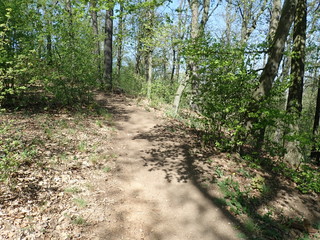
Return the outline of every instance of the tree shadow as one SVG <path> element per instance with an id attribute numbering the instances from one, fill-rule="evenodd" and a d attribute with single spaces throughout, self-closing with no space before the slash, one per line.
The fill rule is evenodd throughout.
<path id="1" fill-rule="evenodd" d="M 210 162 L 210 158 L 221 158 L 227 160 L 226 155 L 222 156 L 212 148 L 204 148 L 197 139 L 201 139 L 201 133 L 191 129 L 187 129 L 182 125 L 172 121 L 165 124 L 156 126 L 150 131 L 135 136 L 134 139 L 145 139 L 151 142 L 153 147 L 146 151 L 147 155 L 144 159 L 144 166 L 148 167 L 149 171 L 163 171 L 165 174 L 165 179 L 169 182 L 175 181 L 180 182 L 191 182 L 205 198 L 209 200 L 214 206 L 219 207 L 225 216 L 236 225 L 238 229 L 242 232 L 246 239 L 293 239 L 292 230 L 290 233 L 290 224 L 283 219 L 273 219 L 269 214 L 262 214 L 258 212 L 259 207 L 268 203 L 275 202 L 279 195 L 286 194 L 289 199 L 294 195 L 292 188 L 287 186 L 288 182 L 283 177 L 272 172 L 268 164 L 261 164 L 261 171 L 264 175 L 266 185 L 271 191 L 262 192 L 259 196 L 253 197 L 243 194 L 239 194 L 232 199 L 240 203 L 244 212 L 251 220 L 253 227 L 248 227 L 245 221 L 240 221 L 236 214 L 234 214 L 226 204 L 222 197 L 218 195 L 216 190 L 212 189 L 212 183 L 208 187 L 208 182 L 217 182 L 217 177 L 214 171 L 221 166 L 216 166 Z M 314 222 L 319 220 L 319 213 L 314 212 L 313 216 L 311 217 Z M 308 208 L 315 208 L 310 203 L 306 202 Z M 233 173 L 229 172 L 231 178 Z M 293 231 L 295 235 L 297 231 Z M 306 229 L 299 229 L 300 231 Z"/>

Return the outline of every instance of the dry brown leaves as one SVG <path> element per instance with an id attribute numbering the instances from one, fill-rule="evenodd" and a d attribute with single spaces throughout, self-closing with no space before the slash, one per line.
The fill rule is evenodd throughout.
<path id="1" fill-rule="evenodd" d="M 114 131 L 111 124 L 111 119 L 108 114 L 97 116 L 85 114 L 70 114 L 66 113 L 56 114 L 49 114 L 45 113 L 28 115 L 21 113 L 11 113 L 0 116 L 1 126 L 7 126 L 0 139 L 0 149 L 3 153 L 1 161 L 5 158 L 17 161 L 18 167 L 6 172 L 8 177 L 0 183 L 0 239 L 85 239 L 81 233 L 90 225 L 94 225 L 106 216 L 94 213 L 96 205 L 92 191 L 97 187 L 88 183 L 95 177 L 106 178 L 113 166 L 114 157 L 109 146 L 110 140 Z M 8 147 L 14 141 L 15 147 Z M 3 174 L 4 170 L 0 169 L 0 173 Z"/>

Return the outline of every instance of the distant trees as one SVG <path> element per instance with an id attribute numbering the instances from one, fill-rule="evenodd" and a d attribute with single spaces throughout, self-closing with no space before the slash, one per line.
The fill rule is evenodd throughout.
<path id="1" fill-rule="evenodd" d="M 15 106 L 27 106 L 31 104 L 70 105 L 88 101 L 93 89 L 100 87 L 105 89 L 120 88 L 131 94 L 146 96 L 154 104 L 162 102 L 173 105 L 171 113 L 177 116 L 179 108 L 195 107 L 201 123 L 210 135 L 209 140 L 225 150 L 244 151 L 250 147 L 255 151 L 276 154 L 289 165 L 296 166 L 309 159 L 310 152 L 319 149 L 319 93 L 318 96 L 320 39 L 319 5 L 317 0 L 296 0 L 292 1 L 268 0 L 261 1 L 249 0 L 226 1 L 218 0 L 214 1 L 178 0 L 172 2 L 165 0 L 119 0 L 115 1 L 81 0 L 54 1 L 50 0 L 1 1 L 0 8 L 0 101 L 2 107 Z"/>

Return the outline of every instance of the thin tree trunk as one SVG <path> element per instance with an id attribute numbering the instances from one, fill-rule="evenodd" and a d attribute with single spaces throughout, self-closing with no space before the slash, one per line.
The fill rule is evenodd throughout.
<path id="1" fill-rule="evenodd" d="M 241 32 L 241 39 L 240 41 L 242 45 L 247 43 L 248 40 L 252 33 L 256 28 L 258 20 L 266 8 L 267 0 L 264 0 L 262 4 L 261 5 L 259 12 L 255 13 L 253 9 L 253 2 L 252 0 L 242 1 L 242 9 L 240 5 L 239 6 L 239 10 L 241 14 L 242 19 Z"/>
<path id="2" fill-rule="evenodd" d="M 119 27 L 117 39 L 118 46 L 117 47 L 117 73 L 118 79 L 120 79 L 121 69 L 122 64 L 122 60 L 123 42 L 123 27 L 124 20 L 123 16 L 124 10 L 123 2 L 120 2 L 119 22 Z"/>
<path id="3" fill-rule="evenodd" d="M 178 112 L 179 106 L 181 101 L 182 95 L 184 91 L 184 90 L 186 87 L 189 80 L 189 74 L 186 74 L 186 77 L 180 81 L 180 83 L 175 96 L 173 105 L 173 109 L 175 116 Z"/>
<path id="4" fill-rule="evenodd" d="M 171 77 L 171 83 L 173 83 L 175 78 L 176 79 L 179 80 L 180 68 L 180 58 L 181 60 L 180 54 L 180 50 L 179 43 L 177 44 L 173 43 L 173 63 Z M 182 17 L 182 10 L 185 4 L 185 0 L 180 0 L 179 6 L 178 17 L 178 28 L 177 37 L 179 40 L 183 40 L 184 36 L 184 32 L 182 30 L 182 26 L 184 25 Z"/>
<path id="5" fill-rule="evenodd" d="M 51 34 L 47 34 L 47 47 L 46 45 L 47 49 L 48 63 L 48 65 L 52 65 L 53 61 L 52 46 L 52 41 Z"/>
<path id="6" fill-rule="evenodd" d="M 68 32 L 71 39 L 71 43 L 73 46 L 74 35 L 73 22 L 73 18 L 72 5 L 71 0 L 67 0 L 66 5 L 66 9 L 69 15 L 69 28 L 70 28 Z"/>
<path id="7" fill-rule="evenodd" d="M 151 97 L 152 77 L 152 72 L 153 70 L 152 65 L 153 55 L 152 57 L 153 51 L 153 45 L 152 47 L 150 43 L 145 47 L 147 47 L 146 64 L 146 72 L 147 92 L 147 97 L 150 101 Z M 153 35 L 153 28 L 154 18 L 155 16 L 154 9 L 150 9 L 148 12 L 148 19 L 149 23 L 146 27 L 145 32 L 146 36 L 150 39 L 152 39 Z"/>
<path id="8" fill-rule="evenodd" d="M 112 89 L 113 88 L 112 71 L 112 48 L 113 26 L 113 5 L 110 9 L 106 10 L 105 23 L 105 37 L 104 46 L 105 44 L 104 54 L 105 60 L 104 58 L 105 64 L 104 79 L 104 83 L 108 89 Z"/>
<path id="9" fill-rule="evenodd" d="M 195 96 L 195 94 L 198 76 L 197 78 L 197 66 L 195 62 L 193 60 L 187 59 L 187 74 L 186 79 L 181 80 L 175 96 L 173 107 L 173 110 L 175 114 L 179 111 L 178 110 L 183 92 L 189 80 L 191 81 L 192 91 L 193 91 L 192 95 Z M 208 17 L 208 11 L 207 6 L 203 13 L 204 15 L 201 20 L 202 20 L 200 26 L 199 23 L 199 1 L 197 0 L 188 0 L 192 15 L 191 20 L 191 39 L 194 45 L 195 43 L 196 45 L 196 41 L 199 37 L 199 35 L 200 31 L 203 35 L 204 34 L 205 24 L 207 23 Z M 191 102 L 191 107 L 195 108 L 193 102 Z M 208 4 L 206 0 L 204 4 Z"/>
<path id="10" fill-rule="evenodd" d="M 163 61 L 162 59 L 163 63 L 163 79 L 165 79 L 166 81 L 167 77 L 167 69 L 168 59 L 166 55 L 166 52 L 163 48 L 163 55 L 162 57 Z"/>
<path id="11" fill-rule="evenodd" d="M 148 54 L 147 64 L 148 68 L 147 75 L 147 97 L 150 101 L 151 97 L 151 93 L 152 81 L 152 75 L 153 71 L 152 66 L 152 59 L 153 61 L 152 51 L 149 51 Z"/>
<path id="12" fill-rule="evenodd" d="M 135 72 L 137 75 L 141 75 L 142 71 L 141 73 L 141 60 L 142 50 L 141 33 L 138 33 L 137 46 L 136 55 L 136 59 Z"/>
<path id="13" fill-rule="evenodd" d="M 241 36 L 240 41 L 241 45 L 247 42 L 248 38 L 247 39 L 247 34 L 249 26 L 249 21 L 250 17 L 249 13 L 249 7 L 247 3 L 246 4 L 246 0 L 244 3 L 243 1 L 243 7 L 239 6 L 239 10 L 241 14 L 242 19 L 241 28 Z"/>
<path id="14" fill-rule="evenodd" d="M 170 79 L 171 85 L 174 81 L 174 77 L 176 65 L 176 51 L 174 45 L 173 48 L 173 53 L 172 51 L 173 56 L 172 63 L 173 61 L 172 68 Z"/>
<path id="15" fill-rule="evenodd" d="M 91 0 L 90 3 L 90 12 L 92 23 L 92 27 L 93 33 L 95 37 L 96 45 L 95 55 L 97 56 L 97 68 L 100 78 L 101 76 L 101 67 L 100 58 L 101 54 L 100 47 L 100 43 L 98 37 L 99 35 L 98 20 L 96 6 L 97 8 L 97 0 Z"/>
<path id="16" fill-rule="evenodd" d="M 231 10 L 232 10 L 231 5 L 228 1 L 227 3 L 226 10 L 226 30 L 225 35 L 226 33 L 225 37 L 226 35 L 225 41 L 227 46 L 230 46 L 231 44 L 231 26 L 233 25 L 231 25 L 233 21 Z"/>
<path id="17" fill-rule="evenodd" d="M 198 22 L 199 16 L 199 4 L 198 0 L 189 0 L 189 4 L 191 9 L 192 14 L 191 23 L 191 39 L 193 44 L 196 45 L 196 41 L 199 39 L 200 26 Z M 190 59 L 192 60 L 187 61 L 187 68 L 189 69 L 188 74 L 190 74 L 189 78 L 191 82 L 191 92 L 192 90 L 191 97 L 190 107 L 194 110 L 196 109 L 196 104 L 194 103 L 194 99 L 196 95 L 197 83 L 198 78 L 197 73 L 198 68 L 194 60 Z"/>

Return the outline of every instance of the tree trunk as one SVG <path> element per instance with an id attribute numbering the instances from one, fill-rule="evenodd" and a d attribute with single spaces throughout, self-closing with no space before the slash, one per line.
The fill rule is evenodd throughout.
<path id="1" fill-rule="evenodd" d="M 142 50 L 141 34 L 139 31 L 138 36 L 137 43 L 136 56 L 135 73 L 140 76 L 142 73 L 141 66 Z M 141 31 L 141 30 L 142 29 L 138 30 Z"/>
<path id="2" fill-rule="evenodd" d="M 173 105 L 173 109 L 175 116 L 178 112 L 178 111 L 182 95 L 187 84 L 189 80 L 189 76 L 190 75 L 186 74 L 186 78 L 185 78 L 181 80 L 175 96 Z"/>
<path id="3" fill-rule="evenodd" d="M 231 3 L 227 2 L 226 11 L 226 25 L 225 38 L 225 42 L 227 46 L 230 46 L 231 44 L 232 34 L 231 36 L 232 32 L 231 29 L 232 23 L 234 20 L 232 16 L 231 10 L 232 11 Z"/>
<path id="4" fill-rule="evenodd" d="M 306 11 L 307 5 L 306 0 L 298 0 L 297 8 L 296 12 L 294 29 L 293 38 L 293 55 L 291 61 L 291 71 L 292 83 L 289 89 L 287 104 L 287 111 L 291 113 L 296 113 L 300 115 L 302 108 L 303 81 L 304 76 L 305 62 L 305 53 L 306 31 Z"/>
<path id="5" fill-rule="evenodd" d="M 177 44 L 173 42 L 173 47 L 172 45 L 173 53 L 173 63 L 171 75 L 171 83 L 173 83 L 175 79 L 179 80 L 180 68 L 180 58 L 181 60 L 180 52 L 180 48 L 179 43 Z M 183 9 L 185 4 L 185 0 L 180 0 L 178 11 L 178 24 L 177 39 L 182 40 L 183 40 L 184 36 L 184 32 L 182 30 L 182 26 L 184 25 L 182 15 L 182 9 Z"/>
<path id="6" fill-rule="evenodd" d="M 117 41 L 117 76 L 119 80 L 120 78 L 122 62 L 123 41 L 123 30 L 124 16 L 123 18 L 124 9 L 123 2 L 119 2 L 120 6 L 119 19 L 118 29 L 119 28 L 118 32 Z"/>
<path id="7" fill-rule="evenodd" d="M 245 0 L 243 3 L 242 9 L 240 5 L 239 8 L 242 17 L 241 32 L 241 37 L 240 41 L 241 45 L 242 45 L 247 42 L 248 38 L 248 34 L 247 33 L 249 28 L 250 12 L 249 12 L 252 5 L 252 3 L 250 3 L 251 7 Z"/>
<path id="8" fill-rule="evenodd" d="M 101 56 L 100 47 L 100 43 L 98 38 L 99 34 L 98 24 L 97 9 L 96 11 L 97 4 L 97 0 L 91 0 L 90 3 L 90 12 L 92 23 L 92 28 L 96 43 L 96 47 L 95 54 L 97 57 L 97 68 L 100 78 L 101 76 L 101 71 L 100 54 Z"/>
<path id="9" fill-rule="evenodd" d="M 162 55 L 163 53 L 162 57 L 162 61 L 163 75 L 163 79 L 166 80 L 167 78 L 167 72 L 168 58 L 166 54 L 166 50 L 164 49 L 163 48 Z"/>
<path id="10" fill-rule="evenodd" d="M 52 41 L 51 34 L 47 34 L 47 51 L 48 61 L 48 65 L 52 65 L 53 61 L 52 48 Z"/>
<path id="11" fill-rule="evenodd" d="M 208 13 L 210 4 L 207 0 L 204 1 L 204 6 L 202 18 L 199 25 L 199 0 L 188 0 L 192 15 L 191 20 L 191 39 L 194 45 L 196 44 L 196 40 L 199 38 L 200 34 L 204 34 L 204 29 L 209 17 Z M 189 80 L 191 81 L 192 91 L 193 91 L 192 95 L 195 96 L 195 94 L 198 76 L 197 75 L 197 66 L 194 60 L 187 59 L 187 74 L 186 79 L 182 80 L 181 81 L 177 90 L 175 97 L 173 107 L 173 111 L 177 114 L 182 94 Z M 191 107 L 193 107 L 193 103 L 191 101 Z"/>
<path id="12" fill-rule="evenodd" d="M 256 13 L 254 8 L 253 10 L 253 1 L 251 0 L 243 0 L 239 2 L 238 3 L 238 8 L 241 15 L 242 20 L 241 29 L 241 37 L 240 42 L 242 45 L 246 44 L 253 31 L 256 29 L 258 19 L 259 19 L 262 14 L 265 10 L 267 2 L 267 0 L 263 1 L 260 6 L 260 10 Z M 227 2 L 230 3 L 230 1 Z"/>
<path id="13" fill-rule="evenodd" d="M 276 30 L 278 26 L 280 17 L 281 15 L 281 0 L 273 0 L 271 16 L 270 22 L 268 35 L 267 39 L 270 45 L 274 40 Z M 264 126 L 259 129 L 258 134 L 256 138 L 257 139 L 255 148 L 259 151 L 262 147 L 264 142 L 266 131 L 266 126 Z M 283 67 L 282 73 L 284 73 L 286 69 L 284 68 Z M 270 57 L 270 53 L 269 51 L 268 57 Z M 289 75 L 289 71 L 286 75 L 287 76 Z"/>
<path id="14" fill-rule="evenodd" d="M 173 61 L 172 65 L 172 69 L 170 79 L 171 85 L 174 81 L 174 77 L 176 66 L 176 50 L 174 46 L 173 45 L 173 50 L 172 54 L 173 56 L 172 63 Z"/>
<path id="15" fill-rule="evenodd" d="M 318 79 L 318 86 L 317 95 L 316 104 L 314 120 L 313 129 L 313 135 L 316 135 L 318 132 L 319 125 L 320 119 L 320 76 Z"/>
<path id="16" fill-rule="evenodd" d="M 268 37 L 268 41 L 270 45 L 272 44 L 277 27 L 278 27 L 279 19 L 281 15 L 281 0 L 273 0 L 272 4 L 271 17 L 270 21 Z"/>
<path id="17" fill-rule="evenodd" d="M 152 77 L 152 72 L 153 70 L 152 65 L 153 55 L 152 57 L 153 51 L 153 46 L 149 43 L 147 44 L 146 45 L 146 72 L 147 92 L 147 97 L 150 101 L 151 97 Z M 153 28 L 154 18 L 155 16 L 154 9 L 150 9 L 148 12 L 148 22 L 149 22 L 146 26 L 145 33 L 149 40 L 153 38 Z"/>
<path id="18" fill-rule="evenodd" d="M 298 0 L 295 18 L 294 30 L 293 35 L 293 56 L 291 60 L 291 70 L 292 84 L 289 89 L 287 104 L 287 113 L 291 115 L 293 120 L 289 125 L 289 131 L 288 136 L 292 136 L 299 133 L 299 127 L 298 122 L 301 114 L 302 106 L 303 82 L 305 66 L 305 56 L 306 34 L 306 27 L 307 21 L 306 17 L 307 11 L 307 4 L 306 0 Z M 300 142 L 296 140 L 294 141 L 287 141 L 285 145 L 287 152 L 284 157 L 284 161 L 291 166 L 295 167 L 299 165 L 303 157 L 299 150 L 300 146 Z"/>
<path id="19" fill-rule="evenodd" d="M 68 19 L 69 23 L 69 28 L 68 32 L 71 40 L 71 44 L 73 45 L 74 35 L 73 22 L 73 18 L 72 5 L 71 0 L 67 0 L 66 3 L 66 9 L 68 13 L 69 17 Z"/>
<path id="20" fill-rule="evenodd" d="M 199 4 L 198 0 L 189 0 L 189 4 L 191 9 L 192 14 L 191 23 L 191 36 L 192 44 L 197 44 L 196 41 L 197 41 L 199 37 L 199 33 L 203 28 L 204 30 L 204 26 L 200 28 L 200 26 L 198 22 L 199 16 Z M 188 78 L 191 82 L 191 92 L 192 90 L 191 97 L 190 107 L 194 110 L 196 109 L 196 105 L 194 102 L 194 97 L 195 97 L 197 93 L 196 92 L 198 81 L 197 82 L 198 78 L 197 75 L 198 68 L 194 60 L 190 59 L 187 62 L 187 70 L 188 68 L 187 74 L 191 74 Z"/>
<path id="21" fill-rule="evenodd" d="M 272 44 L 267 62 L 261 75 L 259 80 L 260 84 L 253 94 L 254 99 L 258 101 L 262 100 L 264 97 L 268 96 L 271 90 L 273 82 L 278 72 L 280 62 L 281 62 L 288 34 L 294 19 L 295 10 L 296 6 L 296 0 L 285 0 L 277 29 L 275 33 L 274 40 Z"/>
<path id="22" fill-rule="evenodd" d="M 113 87 L 112 74 L 112 50 L 113 25 L 113 6 L 109 8 L 111 9 L 106 10 L 105 23 L 105 37 L 104 46 L 105 44 L 104 54 L 105 60 L 104 58 L 105 63 L 104 80 L 104 84 L 108 89 L 112 89 Z"/>
<path id="23" fill-rule="evenodd" d="M 152 75 L 153 71 L 152 66 L 152 59 L 153 61 L 152 51 L 150 51 L 148 52 L 147 67 L 147 97 L 150 101 L 151 97 L 151 93 L 152 81 Z"/>
<path id="24" fill-rule="evenodd" d="M 259 81 L 260 83 L 256 90 L 253 93 L 253 100 L 250 104 L 248 108 L 248 112 L 257 112 L 259 109 L 259 102 L 264 100 L 270 94 L 273 82 L 278 72 L 279 66 L 283 56 L 285 46 L 290 29 L 294 19 L 296 6 L 296 0 L 285 0 L 282 10 L 280 19 L 269 51 L 268 58 L 267 62 L 262 73 L 261 73 Z M 259 117 L 248 117 L 246 121 L 246 128 L 249 134 L 251 134 L 256 140 L 256 146 L 257 150 L 261 149 L 264 140 L 265 128 L 254 129 L 254 124 L 259 122 Z"/>
<path id="25" fill-rule="evenodd" d="M 318 143 L 316 143 L 316 135 L 320 134 L 318 133 L 320 120 L 320 76 L 318 79 L 318 84 L 317 95 L 315 113 L 314 117 L 313 132 L 313 144 L 311 153 L 310 157 L 312 158 L 316 158 L 316 161 L 319 165 L 320 163 L 320 152 L 318 148 Z"/>
<path id="26" fill-rule="evenodd" d="M 208 22 L 209 16 L 210 0 L 203 0 L 203 9 L 202 16 L 199 27 L 200 35 L 204 35 L 205 31 L 205 27 L 207 22 Z"/>

